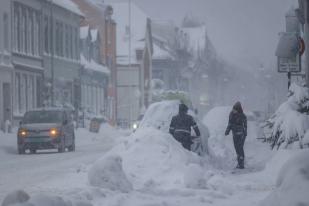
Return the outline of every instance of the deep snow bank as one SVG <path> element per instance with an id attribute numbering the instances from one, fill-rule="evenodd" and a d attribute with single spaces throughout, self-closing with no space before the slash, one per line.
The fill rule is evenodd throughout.
<path id="1" fill-rule="evenodd" d="M 95 163 L 90 169 L 88 173 L 88 177 L 89 183 L 93 186 L 95 186 L 123 192 L 128 192 L 132 190 L 133 188 L 132 184 L 129 182 L 123 170 L 122 165 L 122 161 L 121 157 L 117 156 L 110 156 L 108 157 L 100 160 Z"/>
<path id="2" fill-rule="evenodd" d="M 215 107 L 206 114 L 202 122 L 208 127 L 210 134 L 210 138 L 209 136 L 208 143 L 209 153 L 212 159 L 212 163 L 216 166 L 223 169 L 229 169 L 234 167 L 234 162 L 233 157 L 235 156 L 234 152 L 232 148 L 231 134 L 226 137 L 224 133 L 227 126 L 229 114 L 231 110 L 231 107 Z"/>
<path id="3" fill-rule="evenodd" d="M 308 194 L 309 188 L 309 163 L 308 159 L 309 155 L 309 150 L 302 151 L 298 151 L 296 155 L 295 155 L 287 161 L 281 169 L 278 176 L 276 185 L 276 189 L 263 201 L 262 200 L 261 206 L 271 206 L 275 205 L 282 206 L 298 206 L 303 205 L 301 206 L 309 205 L 309 198 Z"/>
<path id="4" fill-rule="evenodd" d="M 201 171 L 201 160 L 196 154 L 186 150 L 170 135 L 154 128 L 144 128 L 140 129 L 129 137 L 123 138 L 122 142 L 105 155 L 102 159 L 98 161 L 94 166 L 104 164 L 108 158 L 119 156 L 122 160 L 123 171 L 133 185 L 135 189 L 149 189 L 159 187 L 164 187 L 165 189 L 172 188 L 176 188 L 188 186 L 189 187 L 205 187 L 206 177 L 202 176 L 195 179 L 193 185 L 186 184 L 187 180 L 195 178 L 189 176 L 196 174 L 187 172 L 189 168 L 194 168 L 192 164 Z M 90 169 L 89 176 L 91 171 Z"/>
<path id="5" fill-rule="evenodd" d="M 31 197 L 25 192 L 21 190 L 17 190 L 19 191 L 14 191 L 8 194 L 4 199 L 1 205 L 2 206 L 91 206 L 93 205 L 89 202 L 81 201 L 72 201 L 68 199 L 65 199 L 61 197 L 57 196 L 42 194 L 38 194 Z"/>

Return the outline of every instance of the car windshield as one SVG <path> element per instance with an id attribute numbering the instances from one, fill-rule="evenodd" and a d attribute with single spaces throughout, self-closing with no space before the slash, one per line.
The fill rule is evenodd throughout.
<path id="1" fill-rule="evenodd" d="M 25 116 L 24 114 L 23 122 L 24 124 L 37 123 L 60 123 L 62 120 L 62 112 L 60 111 L 29 111 L 31 112 L 26 112 Z"/>

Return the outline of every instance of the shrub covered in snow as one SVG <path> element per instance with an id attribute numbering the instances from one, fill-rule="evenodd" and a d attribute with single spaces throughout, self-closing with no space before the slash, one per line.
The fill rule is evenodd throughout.
<path id="1" fill-rule="evenodd" d="M 109 156 L 103 158 L 99 160 L 91 167 L 89 171 L 88 176 L 89 183 L 93 186 L 105 188 L 112 190 L 115 190 L 123 192 L 128 192 L 132 190 L 133 188 L 132 184 L 129 182 L 123 170 L 122 165 L 122 161 L 121 157 L 117 156 Z"/>
<path id="2" fill-rule="evenodd" d="M 309 187 L 309 163 L 308 159 L 309 155 L 309 150 L 304 150 L 299 154 L 292 158 L 282 167 L 280 171 L 277 179 L 276 188 L 266 199 L 262 201 L 261 206 L 272 206 L 276 205 L 281 206 L 305 206 L 309 205 L 309 199 L 308 195 Z"/>
<path id="3" fill-rule="evenodd" d="M 299 145 L 301 148 L 307 143 L 303 141 L 306 133 L 309 128 L 309 120 L 307 112 L 309 108 L 309 92 L 308 88 L 300 86 L 294 83 L 290 86 L 289 96 L 288 100 L 281 105 L 275 113 L 266 123 L 265 127 L 272 130 L 266 138 L 271 144 L 272 148 L 278 148 L 282 147 L 286 148 L 290 145 L 295 142 L 299 142 Z"/>

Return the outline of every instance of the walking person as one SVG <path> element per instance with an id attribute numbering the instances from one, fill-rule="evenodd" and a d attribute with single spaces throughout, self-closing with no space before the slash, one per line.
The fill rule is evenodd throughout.
<path id="1" fill-rule="evenodd" d="M 188 108 L 185 104 L 181 103 L 179 106 L 179 111 L 178 115 L 174 116 L 170 124 L 169 133 L 173 135 L 175 139 L 181 143 L 184 148 L 190 151 L 191 149 L 192 140 L 191 133 L 191 127 L 193 128 L 198 138 L 200 136 L 200 132 L 198 127 L 193 117 L 192 116 L 187 114 L 188 112 Z"/>
<path id="2" fill-rule="evenodd" d="M 237 158 L 238 164 L 236 168 L 243 169 L 244 169 L 244 162 L 245 158 L 244 149 L 243 149 L 245 141 L 247 134 L 247 119 L 245 114 L 244 113 L 240 102 L 236 102 L 232 110 L 229 115 L 229 119 L 227 129 L 226 127 L 225 135 L 228 135 L 232 129 L 234 146 L 237 154 Z"/>

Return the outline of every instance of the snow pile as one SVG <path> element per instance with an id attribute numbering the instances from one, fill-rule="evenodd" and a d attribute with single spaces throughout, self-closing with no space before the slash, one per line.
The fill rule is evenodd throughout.
<path id="1" fill-rule="evenodd" d="M 178 114 L 178 109 L 180 101 L 176 100 L 172 100 L 170 101 L 163 101 L 151 104 L 147 110 L 140 124 L 140 128 L 150 127 L 150 126 L 161 130 L 167 132 L 169 131 L 169 126 L 173 116 Z"/>
<path id="2" fill-rule="evenodd" d="M 184 183 L 185 171 L 188 169 L 189 165 L 196 164 L 196 167 L 201 167 L 200 164 L 201 159 L 195 154 L 186 150 L 170 135 L 159 130 L 150 127 L 141 129 L 129 137 L 123 139 L 122 143 L 116 146 L 101 159 L 96 165 L 101 164 L 104 168 L 104 163 L 111 157 L 119 156 L 122 160 L 123 171 L 133 185 L 135 189 L 151 189 L 159 187 L 163 187 L 164 189 L 186 187 Z M 202 184 L 203 186 L 207 180 L 199 180 Z M 190 179 L 187 174 L 185 179 Z"/>
<path id="3" fill-rule="evenodd" d="M 170 132 L 169 131 L 169 126 L 173 116 L 178 114 L 178 110 L 180 101 L 178 100 L 172 100 L 168 101 L 162 101 L 151 104 L 147 110 L 141 122 L 139 127 L 142 128 L 152 127 L 160 130 L 166 133 Z M 197 138 L 193 140 L 193 144 L 191 146 L 191 150 L 198 154 L 202 156 L 206 155 L 208 152 L 208 144 L 209 132 L 207 127 L 198 119 L 197 119 L 190 109 L 189 112 L 194 118 L 198 126 L 201 133 L 201 138 Z M 195 136 L 195 134 L 192 130 L 192 135 Z"/>
<path id="4" fill-rule="evenodd" d="M 89 183 L 93 186 L 110 189 L 111 190 L 124 192 L 128 192 L 132 190 L 133 188 L 132 184 L 129 182 L 123 170 L 122 165 L 122 161 L 121 157 L 117 156 L 109 156 L 109 157 L 101 159 L 94 164 L 89 171 L 88 176 Z"/>
<path id="5" fill-rule="evenodd" d="M 91 206 L 93 205 L 89 202 L 75 201 L 68 200 L 58 196 L 47 195 L 43 194 L 39 194 L 32 197 L 31 197 L 25 192 L 21 190 L 20 190 L 9 193 L 6 197 L 5 197 L 2 203 L 2 206 Z"/>
<path id="6" fill-rule="evenodd" d="M 235 156 L 233 151 L 231 147 L 227 147 L 227 145 L 231 146 L 232 144 L 231 142 L 226 145 L 226 141 L 233 139 L 230 134 L 227 138 L 224 134 L 226 128 L 228 123 L 229 114 L 231 110 L 231 107 L 215 107 L 207 113 L 202 122 L 208 127 L 210 134 L 208 141 L 209 154 L 210 154 L 214 164 L 220 168 L 225 169 L 233 167 L 234 163 L 233 157 Z"/>
<path id="7" fill-rule="evenodd" d="M 272 148 L 276 147 L 279 148 L 282 146 L 286 148 L 290 145 L 295 142 L 299 142 L 299 146 L 302 148 L 304 145 L 302 141 L 304 136 L 306 132 L 309 128 L 309 120 L 308 116 L 305 112 L 309 107 L 309 93 L 308 88 L 302 87 L 294 83 L 290 88 L 290 95 L 287 101 L 282 104 L 278 109 L 271 119 L 268 120 L 266 126 L 270 128 L 272 132 L 271 132 L 269 137 L 265 137 L 272 143 Z"/>
<path id="8" fill-rule="evenodd" d="M 309 187 L 309 163 L 308 159 L 309 155 L 309 150 L 301 152 L 297 155 L 290 159 L 282 168 L 277 179 L 276 189 L 263 201 L 262 200 L 261 206 L 270 206 L 274 205 L 287 206 L 292 206 L 309 205 L 309 199 L 308 195 Z"/>

